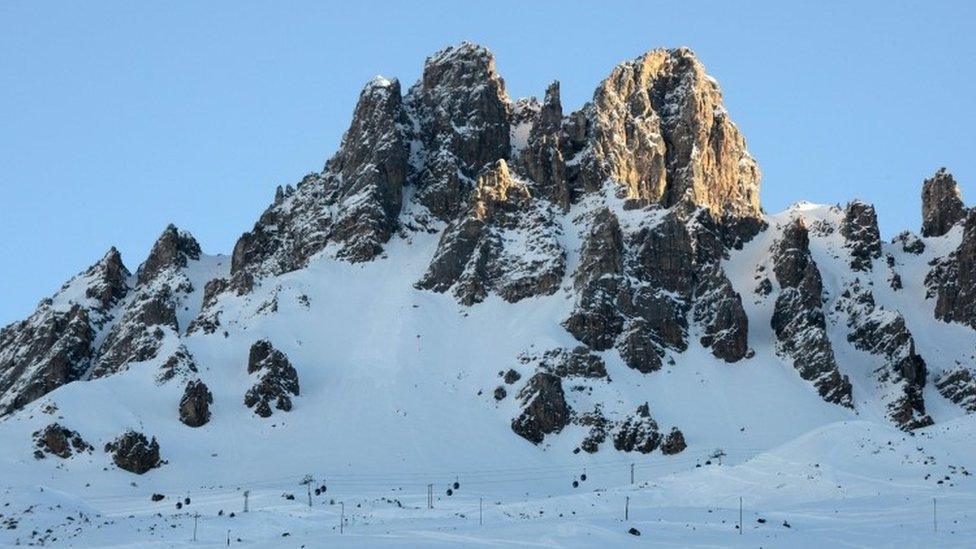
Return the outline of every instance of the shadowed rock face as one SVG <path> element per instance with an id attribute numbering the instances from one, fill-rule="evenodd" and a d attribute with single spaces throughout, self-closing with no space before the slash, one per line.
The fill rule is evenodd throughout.
<path id="1" fill-rule="evenodd" d="M 956 366 L 943 372 L 935 382 L 936 387 L 941 395 L 971 413 L 976 412 L 976 378 L 973 374 L 972 370 L 964 366 Z"/>
<path id="2" fill-rule="evenodd" d="M 200 247 L 196 240 L 187 232 L 178 230 L 172 223 L 164 231 L 155 243 L 148 258 L 138 269 L 138 284 L 143 285 L 148 283 L 165 270 L 182 268 L 187 266 L 189 260 L 199 260 L 201 253 Z"/>
<path id="3" fill-rule="evenodd" d="M 436 53 L 427 59 L 421 80 L 409 90 L 407 102 L 419 128 L 417 137 L 424 147 L 419 162 L 419 170 L 412 180 L 417 185 L 417 200 L 439 219 L 450 222 L 462 212 L 467 197 L 479 172 L 487 165 L 508 157 L 510 148 L 510 107 L 503 80 L 496 72 L 493 55 L 484 47 L 465 42 Z"/>
<path id="4" fill-rule="evenodd" d="M 90 378 L 99 378 L 126 369 L 130 363 L 141 362 L 156 358 L 167 336 L 177 338 L 180 332 L 176 312 L 183 304 L 194 288 L 185 272 L 191 262 L 198 261 L 201 255 L 200 246 L 190 233 L 169 225 L 156 241 L 147 259 L 138 269 L 137 283 L 130 298 L 121 310 L 117 321 L 110 329 L 98 351 L 99 356 L 90 373 Z"/>
<path id="5" fill-rule="evenodd" d="M 402 189 L 408 173 L 408 123 L 398 81 L 377 77 L 367 84 L 361 93 L 349 128 L 344 136 L 339 150 L 320 174 L 309 174 L 299 184 L 297 190 L 289 187 L 277 191 L 274 202 L 262 215 L 252 230 L 241 236 L 234 249 L 231 272 L 235 279 L 235 288 L 250 286 L 242 278 L 246 275 L 257 276 L 287 272 L 304 267 L 313 255 L 323 250 L 329 242 L 338 244 L 337 256 L 350 261 L 368 261 L 380 253 L 383 245 L 394 232 L 402 205 Z"/>
<path id="6" fill-rule="evenodd" d="M 965 220 L 962 239 L 959 247 L 947 257 L 937 262 L 926 278 L 925 283 L 928 290 L 928 297 L 936 297 L 935 317 L 946 322 L 956 322 L 976 328 L 976 210 L 969 210 Z"/>
<path id="7" fill-rule="evenodd" d="M 682 452 L 687 446 L 683 433 L 676 427 L 672 427 L 661 446 L 662 453 L 666 455 L 672 455 Z"/>
<path id="8" fill-rule="evenodd" d="M 622 422 L 614 436 L 614 447 L 618 450 L 626 452 L 635 451 L 646 454 L 655 450 L 660 444 L 662 438 L 657 424 L 650 415 L 648 403 L 646 403 L 638 407 L 636 413 Z"/>
<path id="9" fill-rule="evenodd" d="M 121 256 L 117 249 L 113 246 L 101 260 L 86 271 L 83 276 L 87 277 L 93 282 L 87 288 L 85 292 L 86 297 L 95 299 L 101 311 L 107 311 L 124 297 L 129 291 L 127 280 L 130 274 L 122 263 Z"/>
<path id="10" fill-rule="evenodd" d="M 531 194 L 524 182 L 512 178 L 505 160 L 499 160 L 479 177 L 467 212 L 445 229 L 435 255 L 425 276 L 417 283 L 417 287 L 442 292 L 454 288 L 454 294 L 462 304 L 471 305 L 483 300 L 491 291 L 511 303 L 536 295 L 549 295 L 556 291 L 565 273 L 565 252 L 557 239 L 561 232 L 550 204 L 531 200 Z"/>
<path id="11" fill-rule="evenodd" d="M 570 152 L 572 146 L 562 127 L 563 119 L 559 82 L 553 82 L 546 90 L 544 100 L 532 125 L 526 146 L 521 152 L 520 166 L 534 183 L 539 195 L 557 205 L 564 211 L 569 208 L 574 196 L 567 177 L 566 155 Z"/>
<path id="12" fill-rule="evenodd" d="M 543 372 L 539 372 L 532 376 L 517 396 L 521 404 L 521 413 L 511 421 L 511 429 L 518 435 L 535 444 L 542 443 L 546 435 L 560 432 L 571 420 L 571 410 L 566 402 L 560 378 L 554 374 Z"/>
<path id="13" fill-rule="evenodd" d="M 846 206 L 844 220 L 841 226 L 840 231 L 847 241 L 847 246 L 851 251 L 852 259 L 851 268 L 856 271 L 871 271 L 872 261 L 881 257 L 882 250 L 876 212 L 873 206 L 857 200 L 851 202 Z"/>
<path id="14" fill-rule="evenodd" d="M 112 454 L 113 462 L 121 469 L 140 475 L 162 465 L 159 446 L 155 438 L 148 440 L 144 434 L 133 431 L 127 431 L 112 442 L 105 445 L 105 451 Z"/>
<path id="15" fill-rule="evenodd" d="M 837 308 L 846 312 L 849 331 L 847 338 L 856 348 L 881 357 L 884 361 L 882 367 L 874 371 L 874 376 L 880 386 L 884 387 L 884 403 L 891 421 L 906 431 L 932 425 L 933 421 L 926 411 L 923 394 L 926 376 L 926 363 L 916 352 L 914 340 L 905 323 L 903 316 L 897 312 L 876 307 L 873 292 L 861 286 L 859 279 L 855 279 L 838 300 Z"/>
<path id="16" fill-rule="evenodd" d="M 187 385 L 179 405 L 179 413 L 180 421 L 186 425 L 192 427 L 199 427 L 204 425 L 209 422 L 211 414 L 209 408 L 213 401 L 213 396 L 209 389 L 202 381 L 196 380 L 192 380 Z"/>
<path id="17" fill-rule="evenodd" d="M 851 383 L 838 369 L 833 349 L 826 333 L 826 321 L 821 307 L 822 293 L 822 283 L 819 271 L 810 253 L 808 232 L 802 219 L 796 218 L 784 228 L 782 236 L 773 250 L 774 272 L 781 288 L 780 294 L 776 301 L 771 323 L 779 341 L 778 350 L 793 362 L 794 366 L 802 378 L 812 383 L 824 400 L 853 408 Z"/>
<path id="18" fill-rule="evenodd" d="M 299 395 L 299 385 L 297 373 L 285 355 L 281 351 L 274 349 L 271 343 L 265 340 L 254 342 L 250 350 L 247 369 L 248 374 L 257 375 L 257 381 L 247 392 L 245 396 L 245 405 L 249 408 L 253 408 L 255 413 L 261 417 L 270 417 L 272 413 L 272 402 L 276 409 L 287 412 L 292 409 L 291 396 Z"/>
<path id="19" fill-rule="evenodd" d="M 966 209 L 963 203 L 960 191 L 952 175 L 945 168 L 941 168 L 934 175 L 923 183 L 922 194 L 922 236 L 935 237 L 944 235 L 957 223 L 966 217 Z"/>
<path id="20" fill-rule="evenodd" d="M 700 340 L 715 356 L 734 363 L 747 355 L 748 321 L 740 299 L 719 264 L 725 252 L 721 237 L 707 210 L 700 209 L 687 214 L 678 210 L 651 210 L 645 223 L 624 233 L 616 216 L 609 209 L 600 209 L 592 215 L 581 249 L 579 265 L 574 276 L 574 285 L 578 292 L 576 307 L 562 325 L 578 340 L 596 350 L 616 348 L 627 365 L 643 373 L 659 370 L 668 350 L 682 352 L 687 348 L 688 316 L 702 328 Z"/>
<path id="21" fill-rule="evenodd" d="M 33 433 L 33 437 L 36 449 L 34 454 L 36 459 L 42 459 L 47 455 L 52 455 L 65 459 L 76 453 L 91 452 L 92 448 L 78 433 L 64 427 L 57 423 L 53 423 L 40 430 Z"/>
<path id="22" fill-rule="evenodd" d="M 129 275 L 117 250 L 113 247 L 102 259 L 69 281 L 52 297 L 42 301 L 35 312 L 26 320 L 11 324 L 0 330 L 0 416 L 12 412 L 63 385 L 83 378 L 97 353 L 94 348 L 97 331 L 114 317 L 113 309 L 129 292 L 127 281 Z"/>
<path id="23" fill-rule="evenodd" d="M 563 348 L 551 349 L 540 354 L 528 353 L 520 355 L 519 360 L 522 364 L 530 365 L 540 371 L 552 374 L 564 379 L 571 378 L 588 378 L 599 379 L 607 377 L 606 366 L 602 358 L 592 353 L 584 346 L 579 346 L 571 350 Z"/>

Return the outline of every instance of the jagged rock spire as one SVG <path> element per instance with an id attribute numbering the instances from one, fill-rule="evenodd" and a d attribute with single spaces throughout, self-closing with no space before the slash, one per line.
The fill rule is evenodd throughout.
<path id="1" fill-rule="evenodd" d="M 872 261 L 881 257 L 882 249 L 876 212 L 874 206 L 859 200 L 853 200 L 847 204 L 843 222 L 839 231 L 845 238 L 852 255 L 851 268 L 858 271 L 870 271 L 872 267 Z"/>
<path id="2" fill-rule="evenodd" d="M 95 352 L 94 347 L 97 330 L 111 319 L 113 309 L 129 293 L 128 279 L 130 274 L 123 264 L 119 251 L 113 246 L 100 260 L 70 280 L 53 296 L 42 301 L 35 312 L 27 319 L 10 325 L 0 330 L 0 416 L 13 411 L 67 383 L 80 379 L 88 369 Z"/>
<path id="3" fill-rule="evenodd" d="M 527 145 L 521 155 L 521 163 L 529 178 L 534 181 L 540 195 L 559 205 L 563 210 L 567 210 L 572 200 L 572 195 L 566 173 L 565 154 L 569 146 L 562 128 L 563 118 L 559 82 L 555 81 L 547 88 L 544 99 L 529 133 Z"/>
<path id="4" fill-rule="evenodd" d="M 421 79 L 409 92 L 407 102 L 419 126 L 419 138 L 424 150 L 419 171 L 415 177 L 418 189 L 418 200 L 435 216 L 446 221 L 455 218 L 460 212 L 477 175 L 488 164 L 508 157 L 510 149 L 510 102 L 502 79 L 496 72 L 493 55 L 483 46 L 465 42 L 444 49 L 427 58 Z"/>
<path id="5" fill-rule="evenodd" d="M 171 268 L 182 268 L 187 266 L 188 260 L 199 260 L 201 253 L 201 249 L 198 243 L 190 233 L 179 229 L 174 224 L 169 224 L 154 244 L 147 259 L 138 269 L 138 283 L 142 285 L 147 283 L 163 270 Z"/>
<path id="6" fill-rule="evenodd" d="M 375 77 L 362 90 L 350 127 L 345 134 L 339 151 L 327 164 L 326 169 L 329 185 L 340 212 L 333 224 L 332 240 L 344 243 L 338 256 L 354 261 L 366 261 L 376 256 L 395 230 L 397 218 L 402 208 L 402 189 L 408 174 L 409 138 L 407 134 L 407 118 L 403 105 L 399 80 Z"/>
<path id="7" fill-rule="evenodd" d="M 800 217 L 792 220 L 783 230 L 782 235 L 772 249 L 775 276 L 782 290 L 776 301 L 771 324 L 779 340 L 778 351 L 793 361 L 793 365 L 802 378 L 812 383 L 823 400 L 853 408 L 852 387 L 848 378 L 840 373 L 832 346 L 826 332 L 826 322 L 822 307 L 822 279 L 819 269 L 810 252 L 808 229 Z"/>
<path id="8" fill-rule="evenodd" d="M 966 209 L 963 203 L 960 190 L 953 176 L 943 166 L 932 177 L 924 181 L 922 191 L 922 235 L 928 237 L 942 236 L 966 216 Z"/>
<path id="9" fill-rule="evenodd" d="M 344 135 L 339 151 L 327 163 L 322 174 L 308 174 L 294 191 L 291 187 L 276 192 L 275 201 L 262 215 L 251 231 L 244 233 L 233 250 L 231 273 L 238 277 L 238 288 L 250 286 L 244 280 L 258 275 L 283 273 L 304 267 L 309 259 L 333 241 L 339 245 L 338 256 L 351 261 L 367 261 L 377 256 L 395 229 L 402 202 L 402 188 L 407 177 L 409 149 L 407 119 L 402 100 L 399 81 L 377 76 L 365 85 L 361 93 L 349 128 Z"/>
<path id="10" fill-rule="evenodd" d="M 102 309 L 107 310 L 124 297 L 128 291 L 127 279 L 131 275 L 124 265 L 119 252 L 113 245 L 102 259 L 87 269 L 83 275 L 91 280 L 86 290 L 86 297 L 97 299 Z"/>
<path id="11" fill-rule="evenodd" d="M 707 208 L 716 217 L 758 217 L 760 172 L 757 164 L 747 151 L 744 138 L 728 117 L 717 82 L 706 74 L 704 67 L 689 48 L 652 50 L 632 61 L 619 64 L 595 91 L 592 103 L 588 148 L 581 162 L 583 187 L 595 188 L 609 177 L 623 185 L 629 198 L 670 206 L 684 202 Z"/>

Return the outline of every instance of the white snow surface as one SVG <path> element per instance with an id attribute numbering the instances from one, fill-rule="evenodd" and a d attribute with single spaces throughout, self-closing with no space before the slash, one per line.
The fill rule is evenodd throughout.
<path id="1" fill-rule="evenodd" d="M 182 382 L 156 383 L 160 358 L 98 380 L 67 384 L 0 422 L 0 543 L 132 547 L 226 546 L 265 547 L 376 546 L 389 547 L 600 547 L 645 544 L 679 547 L 884 547 L 973 546 L 976 485 L 972 477 L 976 420 L 937 394 L 930 381 L 944 369 L 973 362 L 976 333 L 965 326 L 936 322 L 922 283 L 930 260 L 956 248 L 960 230 L 925 240 L 926 251 L 916 257 L 886 243 L 905 288 L 892 291 L 884 258 L 860 279 L 872 289 L 879 307 L 901 311 L 930 372 L 924 398 L 935 425 L 908 435 L 886 419 L 873 372 L 880 360 L 848 344 L 846 323 L 828 314 L 828 331 L 841 369 L 853 382 L 856 411 L 825 403 L 776 353 L 770 319 L 777 292 L 763 298 L 756 293 L 758 265 L 771 277 L 769 249 L 787 220 L 801 214 L 811 228 L 811 249 L 823 276 L 827 311 L 850 281 L 849 256 L 837 229 L 842 210 L 803 203 L 767 219 L 769 227 L 723 264 L 748 313 L 751 358 L 732 365 L 716 359 L 691 336 L 688 350 L 658 372 L 646 376 L 626 367 L 614 350 L 602 353 L 612 382 L 566 382 L 569 405 L 584 412 L 600 401 L 609 420 L 620 419 L 646 400 L 662 431 L 678 425 L 690 446 L 675 456 L 618 453 L 608 439 L 597 454 L 573 453 L 586 431 L 573 425 L 536 446 L 515 435 L 508 425 L 519 409 L 512 395 L 498 403 L 491 394 L 508 368 L 532 375 L 515 357 L 522 353 L 578 344 L 559 324 L 574 306 L 568 276 L 559 292 L 510 304 L 493 295 L 473 307 L 461 307 L 452 296 L 414 289 L 436 249 L 437 234 L 416 233 L 392 239 L 379 259 L 354 265 L 321 254 L 305 269 L 266 279 L 249 296 L 223 296 L 219 331 L 182 337 L 214 396 L 212 421 L 199 429 L 188 428 L 177 420 Z M 246 370 L 248 349 L 257 339 L 268 339 L 288 356 L 302 386 L 292 411 L 261 420 L 242 404 L 251 382 Z M 157 437 L 166 464 L 139 477 L 115 468 L 103 446 L 129 427 Z M 95 450 L 66 459 L 34 459 L 31 433 L 55 421 L 80 433 Z M 566 214 L 562 238 L 570 274 L 578 262 L 577 208 Z M 192 263 L 190 277 L 197 288 L 227 259 L 215 257 Z M 328 491 L 309 500 L 300 481 L 307 474 Z M 622 226 L 651 222 L 619 208 Z M 433 484 L 433 509 L 427 509 L 427 484 Z M 737 530 L 740 496 L 743 503 L 743 532 Z M 193 501 L 178 511 L 174 503 L 186 496 Z M 249 513 L 242 512 L 245 489 L 249 491 Z M 261 306 L 276 298 L 277 313 Z M 449 497 L 445 491 L 456 481 L 461 486 Z"/>

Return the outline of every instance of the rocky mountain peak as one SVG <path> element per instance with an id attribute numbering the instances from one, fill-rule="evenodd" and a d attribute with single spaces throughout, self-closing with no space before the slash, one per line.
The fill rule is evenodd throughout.
<path id="1" fill-rule="evenodd" d="M 428 90 L 446 86 L 455 86 L 462 83 L 489 84 L 506 99 L 503 82 L 496 70 L 494 56 L 487 47 L 463 40 L 460 44 L 443 48 L 426 59 L 421 84 Z"/>
<path id="2" fill-rule="evenodd" d="M 423 146 L 423 153 L 416 164 L 417 172 L 414 177 L 418 189 L 417 198 L 435 217 L 447 221 L 456 217 L 460 212 L 476 176 L 484 166 L 501 158 L 508 158 L 510 147 L 510 102 L 502 78 L 497 74 L 492 54 L 485 47 L 465 42 L 457 46 L 448 47 L 428 58 L 421 79 L 408 93 L 407 102 L 418 129 L 417 138 Z"/>
<path id="3" fill-rule="evenodd" d="M 174 224 L 169 224 L 154 244 L 147 259 L 138 269 L 138 284 L 143 285 L 149 282 L 165 269 L 186 267 L 188 260 L 199 260 L 201 253 L 201 249 L 198 243 L 190 233 L 179 229 Z"/>
<path id="4" fill-rule="evenodd" d="M 543 101 L 538 116 L 538 120 L 532 129 L 533 135 L 538 136 L 558 131 L 563 118 L 563 112 L 560 95 L 560 85 L 559 81 L 553 81 L 546 89 Z"/>
<path id="5" fill-rule="evenodd" d="M 595 91 L 591 107 L 590 145 L 581 162 L 585 187 L 595 188 L 609 177 L 623 186 L 627 197 L 642 202 L 670 206 L 684 202 L 707 208 L 717 218 L 756 218 L 760 216 L 759 197 L 760 170 L 747 150 L 744 138 L 728 116 L 717 81 L 706 74 L 703 66 L 689 48 L 652 50 L 634 60 L 618 65 Z"/>
<path id="6" fill-rule="evenodd" d="M 952 174 L 942 167 L 930 178 L 924 181 L 922 191 L 922 235 L 928 237 L 942 236 L 966 216 L 966 209 L 963 203 L 961 193 Z"/>
<path id="7" fill-rule="evenodd" d="M 103 310 L 107 310 L 124 297 L 128 291 L 127 279 L 131 275 L 123 263 L 120 252 L 113 246 L 100 260 L 87 269 L 84 275 L 90 279 L 90 284 L 86 290 L 86 297 L 96 299 Z"/>

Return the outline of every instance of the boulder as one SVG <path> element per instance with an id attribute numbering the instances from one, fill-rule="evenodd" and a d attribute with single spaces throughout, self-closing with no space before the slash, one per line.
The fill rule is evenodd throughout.
<path id="1" fill-rule="evenodd" d="M 144 434 L 135 431 L 129 430 L 105 446 L 105 451 L 112 454 L 113 462 L 121 469 L 140 475 L 162 465 L 159 446 L 155 438 L 148 440 Z"/>
<path id="2" fill-rule="evenodd" d="M 546 435 L 560 432 L 571 420 L 571 410 L 566 401 L 560 378 L 552 373 L 540 372 L 533 375 L 516 396 L 522 406 L 520 414 L 511 421 L 511 428 L 516 434 L 535 444 L 542 443 Z"/>
<path id="3" fill-rule="evenodd" d="M 682 452 L 687 446 L 682 432 L 676 427 L 672 427 L 661 445 L 661 450 L 663 454 L 668 455 L 676 454 Z"/>
<path id="4" fill-rule="evenodd" d="M 192 427 L 199 427 L 204 425 L 209 422 L 211 414 L 210 410 L 210 406 L 213 402 L 213 397 L 208 387 L 201 380 L 191 380 L 186 386 L 182 397 L 179 404 L 179 413 L 180 421 L 186 425 Z"/>

